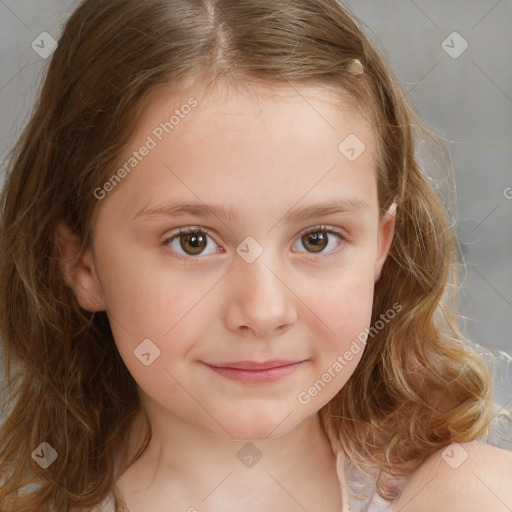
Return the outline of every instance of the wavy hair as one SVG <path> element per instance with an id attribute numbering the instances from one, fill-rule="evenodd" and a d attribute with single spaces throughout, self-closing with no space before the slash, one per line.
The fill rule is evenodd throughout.
<path id="1" fill-rule="evenodd" d="M 89 246 L 97 203 L 92 191 L 107 181 L 111 169 L 124 150 L 152 93 L 163 87 L 179 90 L 190 83 L 207 84 L 225 76 L 235 86 L 319 85 L 350 101 L 370 123 L 377 141 L 376 171 L 380 212 L 382 216 L 394 200 L 397 204 L 396 230 L 389 255 L 375 289 L 372 323 L 395 302 L 403 307 L 397 320 L 388 321 L 370 340 L 355 372 L 341 391 L 319 411 L 323 427 L 338 439 L 349 458 L 366 471 L 378 470 L 378 494 L 391 501 L 396 493 L 386 477 L 413 473 L 432 453 L 451 443 L 475 440 L 488 432 L 493 409 L 492 375 L 477 346 L 464 338 L 457 326 L 455 311 L 459 271 L 451 218 L 433 191 L 418 158 L 419 140 L 441 152 L 441 165 L 449 179 L 451 171 L 442 141 L 423 124 L 369 28 L 338 0 L 85 0 L 76 8 L 65 25 L 47 70 L 33 114 L 9 157 L 7 175 L 1 197 L 0 252 L 0 335 L 5 359 L 4 420 L 0 432 L 0 509 L 4 512 L 64 511 L 94 507 L 107 497 L 121 473 L 139 457 L 151 438 L 150 427 L 143 446 L 131 460 L 118 466 L 116 456 L 125 445 L 131 418 L 141 410 L 135 382 L 117 351 L 106 313 L 90 313 L 80 308 L 61 271 L 57 226 L 64 219 L 81 238 L 82 250 Z M 43 440 L 59 453 L 58 461 L 44 470 L 30 456 Z"/>

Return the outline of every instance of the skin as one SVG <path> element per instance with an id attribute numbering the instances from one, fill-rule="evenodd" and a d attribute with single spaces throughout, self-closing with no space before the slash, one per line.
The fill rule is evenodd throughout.
<path id="1" fill-rule="evenodd" d="M 391 512 L 433 512 L 441 510 L 448 512 L 506 512 L 512 510 L 512 487 L 510 483 L 512 474 L 512 452 L 476 440 L 468 443 L 454 443 L 431 456 L 427 460 L 413 475 L 392 507 Z"/>
<path id="2" fill-rule="evenodd" d="M 144 455 L 120 478 L 119 485 L 130 511 L 168 512 L 171 501 L 176 510 L 304 510 L 341 510 L 341 501 L 333 451 L 320 423 L 318 411 L 341 390 L 361 360 L 362 349 L 307 403 L 299 403 L 298 394 L 309 389 L 370 324 L 374 287 L 390 248 L 395 222 L 394 209 L 379 219 L 373 134 L 363 118 L 346 103 L 341 110 L 323 90 L 306 88 L 236 94 L 223 84 L 205 94 L 199 87 L 179 94 L 165 89 L 152 97 L 126 152 L 126 159 L 143 144 L 155 128 L 193 95 L 199 105 L 175 126 L 117 187 L 99 201 L 92 245 L 73 262 L 80 241 L 64 222 L 59 227 L 64 274 L 84 310 L 107 312 L 119 353 L 138 385 L 141 404 L 152 425 L 153 438 Z M 249 385 L 224 378 L 203 364 L 245 360 L 264 361 L 272 359 L 304 360 L 288 377 L 273 383 Z M 139 211 L 180 200 L 233 206 L 239 218 L 227 220 L 217 216 L 135 217 Z M 351 198 L 367 204 L 365 208 L 288 221 L 283 217 L 291 210 L 340 198 Z M 181 227 L 201 228 L 209 237 L 202 255 L 188 255 L 178 236 L 166 245 L 160 245 Z M 317 234 L 319 225 L 339 230 L 343 239 L 328 233 L 328 244 L 318 253 L 301 237 L 307 229 Z M 351 162 L 337 148 L 349 134 L 355 134 L 367 147 L 357 159 Z M 161 354 L 147 367 L 133 353 L 144 339 L 151 339 Z M 263 455 L 253 468 L 244 467 L 236 455 L 250 440 Z M 235 251 L 249 235 L 264 251 L 250 264 Z M 132 427 L 128 453 L 135 451 L 144 430 L 139 416 Z"/>

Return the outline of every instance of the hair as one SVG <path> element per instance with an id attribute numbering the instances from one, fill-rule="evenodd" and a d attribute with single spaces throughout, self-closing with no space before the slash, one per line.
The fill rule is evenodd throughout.
<path id="1" fill-rule="evenodd" d="M 135 382 L 117 351 L 106 313 L 83 311 L 62 275 L 57 226 L 64 219 L 81 238 L 81 251 L 90 246 L 92 229 L 98 202 L 92 192 L 107 181 L 123 153 L 152 94 L 164 87 L 176 92 L 192 84 L 213 84 L 224 77 L 234 89 L 259 85 L 269 90 L 283 86 L 319 85 L 347 101 L 366 118 L 377 140 L 375 163 L 380 215 L 384 214 L 394 201 L 398 208 L 394 238 L 379 281 L 375 285 L 372 325 L 393 305 L 400 304 L 399 320 L 390 320 L 373 332 L 354 374 L 336 396 L 319 411 L 324 429 L 338 439 L 348 458 L 367 472 L 377 471 L 378 493 L 387 501 L 397 497 L 389 477 L 411 474 L 432 454 L 450 443 L 476 440 L 489 433 L 494 404 L 492 374 L 478 346 L 465 338 L 457 325 L 456 300 L 460 269 L 450 213 L 436 196 L 419 161 L 419 141 L 439 151 L 446 184 L 451 184 L 451 170 L 442 140 L 425 126 L 392 70 L 370 29 L 338 0 L 111 0 L 85 0 L 76 8 L 66 24 L 50 63 L 32 116 L 9 156 L 8 171 L 1 197 L 0 252 L 0 330 L 5 356 L 4 412 L 6 417 L 0 431 L 0 509 L 4 512 L 85 509 L 101 503 L 113 489 L 117 507 L 121 503 L 114 486 L 121 473 L 140 456 L 151 438 L 150 424 L 143 445 L 131 461 L 117 465 L 116 458 L 125 446 L 130 422 L 141 409 Z M 35 463 L 30 454 L 45 440 L 58 452 L 58 460 L 45 470 Z"/>

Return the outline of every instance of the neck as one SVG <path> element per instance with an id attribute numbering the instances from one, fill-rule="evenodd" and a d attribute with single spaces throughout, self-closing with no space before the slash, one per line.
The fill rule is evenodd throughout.
<path id="1" fill-rule="evenodd" d="M 189 489 L 192 495 L 198 489 L 211 489 L 221 480 L 220 475 L 230 475 L 237 482 L 236 489 L 258 489 L 263 493 L 278 483 L 285 488 L 298 488 L 317 479 L 334 483 L 336 472 L 335 458 L 330 442 L 323 429 L 318 413 L 308 418 L 285 434 L 276 438 L 246 441 L 219 437 L 185 421 L 153 402 L 143 403 L 143 410 L 134 419 L 130 429 L 129 441 L 125 453 L 129 462 L 142 445 L 147 429 L 146 416 L 151 425 L 151 440 L 141 456 L 120 478 L 125 489 L 134 485 L 141 489 L 157 488 L 174 485 L 182 489 Z"/>

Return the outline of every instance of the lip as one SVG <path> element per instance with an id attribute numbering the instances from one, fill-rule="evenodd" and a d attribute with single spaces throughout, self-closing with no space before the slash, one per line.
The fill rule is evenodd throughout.
<path id="1" fill-rule="evenodd" d="M 217 363 L 213 364 L 205 363 L 212 367 L 221 368 L 228 368 L 246 370 L 265 370 L 295 364 L 301 362 L 296 360 L 270 360 L 264 362 L 244 361 Z"/>
<path id="2" fill-rule="evenodd" d="M 254 383 L 258 384 L 275 382 L 284 378 L 289 375 L 299 367 L 305 361 L 273 360 L 264 362 L 242 361 L 211 364 L 203 363 L 203 364 L 222 376 L 232 380 L 247 383 Z"/>

